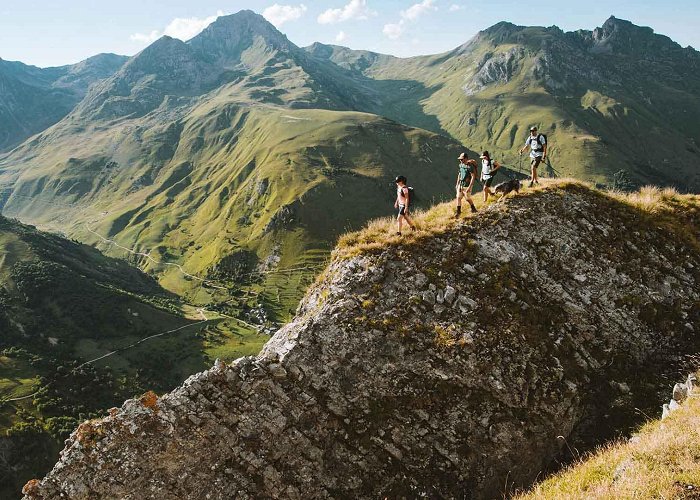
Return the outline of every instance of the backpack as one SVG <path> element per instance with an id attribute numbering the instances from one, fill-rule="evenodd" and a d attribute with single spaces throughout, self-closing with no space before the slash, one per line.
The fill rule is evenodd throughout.
<path id="1" fill-rule="evenodd" d="M 413 187 L 407 186 L 408 194 L 408 199 L 410 204 L 412 205 L 415 201 L 416 199 L 415 195 L 415 191 Z"/>
<path id="2" fill-rule="evenodd" d="M 407 195 L 403 195 L 403 190 L 401 190 L 401 197 L 404 198 L 408 198 L 409 204 L 413 204 L 416 199 L 415 194 L 415 192 L 414 188 L 409 186 L 405 186 L 405 187 L 407 191 Z"/>
<path id="3" fill-rule="evenodd" d="M 544 150 L 543 146 L 541 142 L 540 138 L 544 138 L 545 145 L 546 144 L 548 144 L 548 140 L 546 135 L 541 133 L 537 133 L 539 134 L 535 137 L 529 136 L 528 139 L 527 143 L 531 148 L 531 142 L 533 139 L 537 141 L 537 148 L 532 151 L 539 152 L 543 152 Z"/>
<path id="4" fill-rule="evenodd" d="M 477 172 L 475 164 L 467 163 L 469 164 L 459 164 L 459 181 L 463 183 L 467 183 L 473 173 L 476 174 Z"/>

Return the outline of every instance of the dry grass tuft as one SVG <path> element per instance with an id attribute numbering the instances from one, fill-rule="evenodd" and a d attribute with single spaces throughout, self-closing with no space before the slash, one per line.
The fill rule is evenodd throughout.
<path id="1" fill-rule="evenodd" d="M 657 420 L 646 424 L 633 442 L 619 442 L 600 448 L 596 453 L 536 486 L 529 492 L 516 497 L 522 500 L 567 499 L 688 498 L 700 498 L 700 394 L 695 393 L 680 408 L 664 421 Z"/>
<path id="2" fill-rule="evenodd" d="M 645 186 L 637 192 L 628 193 L 618 192 L 609 192 L 612 196 L 619 200 L 627 203 L 645 212 L 653 214 L 658 214 L 672 209 L 673 203 L 684 203 L 689 195 L 681 195 L 673 188 L 661 188 L 654 186 Z"/>
<path id="3" fill-rule="evenodd" d="M 428 237 L 443 233 L 455 225 L 454 212 L 454 203 L 446 202 L 432 207 L 427 210 L 417 210 L 412 213 L 411 217 L 418 230 L 412 231 L 404 225 L 402 236 L 396 235 L 396 219 L 392 217 L 385 217 L 371 221 L 364 229 L 341 236 L 334 252 L 336 256 L 349 257 L 362 253 L 370 253 L 383 249 L 387 246 L 416 243 Z M 462 216 L 463 219 L 471 216 L 468 212 Z"/>

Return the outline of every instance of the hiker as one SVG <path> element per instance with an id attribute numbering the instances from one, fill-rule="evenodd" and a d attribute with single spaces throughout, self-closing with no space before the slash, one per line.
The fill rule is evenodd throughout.
<path id="1" fill-rule="evenodd" d="M 530 128 L 530 134 L 527 139 L 524 146 L 519 151 L 520 156 L 529 147 L 531 150 L 530 154 L 531 174 L 531 178 L 528 186 L 531 187 L 535 184 L 539 184 L 537 170 L 540 163 L 546 160 L 547 154 L 547 140 L 545 135 L 538 133 L 538 128 L 534 126 Z"/>
<path id="2" fill-rule="evenodd" d="M 403 221 L 405 220 L 411 229 L 411 230 L 415 231 L 415 226 L 409 215 L 410 199 L 410 189 L 406 186 L 407 179 L 403 176 L 397 176 L 395 180 L 397 187 L 397 196 L 394 207 L 398 209 L 397 224 L 397 235 L 401 237 Z"/>
<path id="3" fill-rule="evenodd" d="M 477 164 L 475 160 L 470 160 L 465 153 L 461 153 L 458 158 L 459 162 L 459 168 L 456 187 L 456 211 L 455 218 L 459 218 L 461 213 L 461 206 L 462 198 L 466 198 L 471 208 L 472 213 L 478 212 L 477 211 L 471 196 L 473 185 L 476 179 Z"/>
<path id="4" fill-rule="evenodd" d="M 493 182 L 493 179 L 496 173 L 502 166 L 496 161 L 491 159 L 488 151 L 484 151 L 480 157 L 482 163 L 481 180 L 484 186 L 483 190 L 484 202 L 486 203 L 489 195 L 494 195 L 490 188 Z"/>

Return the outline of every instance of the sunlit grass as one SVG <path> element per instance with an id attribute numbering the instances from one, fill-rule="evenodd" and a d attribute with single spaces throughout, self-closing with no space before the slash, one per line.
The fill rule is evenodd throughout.
<path id="1" fill-rule="evenodd" d="M 611 191 L 610 195 L 645 212 L 653 214 L 658 214 L 665 211 L 673 210 L 678 205 L 685 205 L 697 202 L 700 197 L 692 195 L 682 195 L 673 188 L 661 188 L 654 186 L 644 186 L 639 191 L 630 193 Z"/>
<path id="2" fill-rule="evenodd" d="M 410 215 L 417 229 L 413 232 L 405 223 L 400 237 L 397 233 L 396 217 L 385 217 L 371 221 L 364 229 L 341 236 L 336 247 L 335 255 L 344 256 L 349 256 L 364 252 L 370 252 L 381 249 L 388 245 L 408 244 L 415 243 L 424 239 L 444 232 L 455 225 L 457 221 L 454 216 L 455 210 L 453 202 L 446 202 L 434 206 L 429 209 L 417 210 Z M 463 219 L 471 216 L 468 209 L 462 216 Z"/>
<path id="3" fill-rule="evenodd" d="M 414 211 L 412 217 L 418 229 L 415 233 L 405 226 L 401 236 L 396 235 L 397 230 L 395 217 L 385 217 L 371 221 L 361 230 L 343 235 L 339 240 L 334 254 L 339 257 L 349 257 L 362 253 L 371 253 L 393 245 L 411 245 L 433 236 L 444 233 L 458 224 L 468 223 L 476 214 L 470 213 L 467 203 L 463 202 L 462 215 L 460 219 L 455 219 L 455 202 L 440 203 L 428 209 Z M 548 190 L 557 189 L 589 189 L 614 201 L 623 203 L 639 210 L 648 215 L 665 215 L 670 216 L 657 221 L 673 231 L 688 232 L 683 218 L 696 217 L 700 209 L 700 195 L 682 195 L 672 188 L 644 187 L 640 191 L 629 193 L 596 189 L 591 183 L 571 178 L 558 179 L 540 179 L 540 184 L 527 188 L 527 181 L 523 182 L 523 187 L 519 194 L 509 196 L 533 196 Z M 490 198 L 485 207 L 481 192 L 475 192 L 473 198 L 477 207 L 481 211 L 497 203 L 496 198 Z"/>
<path id="4" fill-rule="evenodd" d="M 648 498 L 700 498 L 700 394 L 690 397 L 682 407 L 665 420 L 656 420 L 643 426 L 634 442 L 620 441 L 605 446 L 556 475 L 536 486 L 530 491 L 517 497 L 522 500 L 547 499 L 615 499 Z"/>

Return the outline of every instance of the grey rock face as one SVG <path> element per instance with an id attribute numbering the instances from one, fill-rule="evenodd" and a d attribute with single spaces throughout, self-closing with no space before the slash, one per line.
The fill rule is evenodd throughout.
<path id="1" fill-rule="evenodd" d="M 673 399 L 680 403 L 686 399 L 688 395 L 688 387 L 683 383 L 676 383 L 673 389 Z"/>
<path id="2" fill-rule="evenodd" d="M 443 498 L 500 496 L 506 477 L 517 485 L 527 485 L 559 451 L 562 436 L 569 437 L 585 417 L 602 416 L 609 408 L 587 397 L 602 380 L 616 380 L 616 398 L 654 352 L 683 349 L 684 322 L 698 322 L 700 258 L 691 245 L 652 224 L 634 238 L 641 252 L 630 251 L 622 235 L 635 231 L 639 216 L 629 207 L 577 189 L 517 198 L 416 246 L 390 247 L 380 253 L 336 260 L 303 300 L 295 320 L 278 331 L 257 357 L 247 357 L 190 377 L 180 388 L 158 399 L 153 394 L 127 402 L 104 419 L 84 423 L 70 436 L 59 462 L 47 477 L 25 486 L 26 499 L 71 498 L 171 499 L 188 498 Z M 430 284 L 444 292 L 445 304 L 435 310 L 435 291 L 417 291 L 407 275 L 427 286 L 418 272 L 441 262 L 451 263 Z M 681 256 L 695 267 L 673 265 L 664 255 Z M 415 291 L 417 300 L 389 302 L 396 295 L 409 297 Z M 674 288 L 662 291 L 666 277 L 677 279 Z M 453 243 L 475 240 L 477 251 Z M 372 278 L 376 269 L 385 270 L 378 284 Z M 486 278 L 476 278 L 471 268 L 482 270 Z M 536 231 L 525 221 L 537 221 Z"/>
<path id="3" fill-rule="evenodd" d="M 486 54 L 483 59 L 479 64 L 479 69 L 472 79 L 463 89 L 466 95 L 470 96 L 479 92 L 488 86 L 495 83 L 505 83 L 509 82 L 517 72 L 522 62 L 525 52 L 522 47 L 515 47 L 503 53 L 496 55 L 490 54 Z"/>

